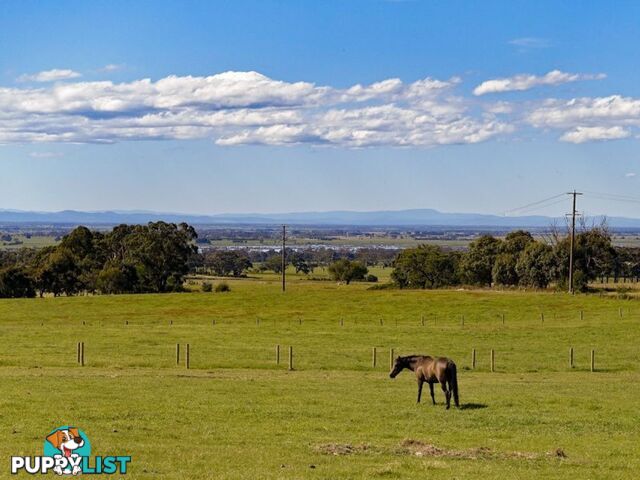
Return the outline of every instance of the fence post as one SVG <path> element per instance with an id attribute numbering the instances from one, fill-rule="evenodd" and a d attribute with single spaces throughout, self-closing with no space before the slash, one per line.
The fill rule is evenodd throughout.
<path id="1" fill-rule="evenodd" d="M 541 312 L 540 315 L 541 324 L 544 324 L 544 313 Z"/>
<path id="2" fill-rule="evenodd" d="M 421 325 L 424 326 L 425 326 L 425 322 L 424 315 L 423 313 L 421 316 Z"/>
<path id="3" fill-rule="evenodd" d="M 293 347 L 291 346 L 289 346 L 288 351 L 289 354 L 288 359 L 288 364 L 289 362 L 288 368 L 289 370 L 293 370 Z"/>
<path id="4" fill-rule="evenodd" d="M 583 310 L 580 310 L 580 320 L 582 321 L 584 318 L 584 314 Z"/>
<path id="5" fill-rule="evenodd" d="M 377 352 L 376 347 L 373 347 L 372 350 L 372 367 L 375 368 L 376 368 L 377 360 Z"/>
<path id="6" fill-rule="evenodd" d="M 390 348 L 389 355 L 389 361 L 390 369 L 393 369 L 394 363 L 394 349 L 392 348 Z"/>
<path id="7" fill-rule="evenodd" d="M 495 353 L 493 349 L 492 348 L 490 354 L 491 372 L 494 372 L 495 370 Z"/>
<path id="8" fill-rule="evenodd" d="M 180 344 L 178 343 L 176 343 L 176 365 L 179 365 L 180 363 Z"/>
<path id="9" fill-rule="evenodd" d="M 170 326 L 173 325 L 173 320 L 170 320 L 169 324 Z"/>
<path id="10" fill-rule="evenodd" d="M 461 327 L 464 327 L 465 318 L 464 315 L 461 315 Z"/>
<path id="11" fill-rule="evenodd" d="M 276 352 L 275 350 L 276 356 L 276 364 L 279 365 L 280 363 L 280 346 L 278 343 L 276 346 Z"/>
<path id="12" fill-rule="evenodd" d="M 256 326 L 259 326 L 260 320 L 259 318 L 256 318 Z"/>
<path id="13" fill-rule="evenodd" d="M 80 364 L 81 358 L 81 342 L 78 342 L 77 345 L 77 363 Z"/>
<path id="14" fill-rule="evenodd" d="M 590 362 L 590 368 L 591 372 L 594 372 L 595 370 L 595 350 L 592 349 L 591 351 Z"/>
<path id="15" fill-rule="evenodd" d="M 344 321 L 342 317 L 340 320 L 340 325 L 341 327 L 344 326 Z"/>
<path id="16" fill-rule="evenodd" d="M 623 312 L 622 307 L 619 307 L 619 317 L 622 318 L 623 316 Z"/>
<path id="17" fill-rule="evenodd" d="M 501 313 L 502 325 L 505 325 L 505 314 L 503 313 Z"/>
<path id="18" fill-rule="evenodd" d="M 189 369 L 190 367 L 190 344 L 187 343 L 186 345 L 185 354 L 185 363 L 186 369 Z"/>
<path id="19" fill-rule="evenodd" d="M 84 346 L 85 346 L 84 342 L 81 342 L 81 366 L 84 366 L 85 364 L 85 350 Z"/>
<path id="20" fill-rule="evenodd" d="M 476 350 L 474 347 L 472 350 L 472 369 L 475 369 L 476 365 Z"/>
<path id="21" fill-rule="evenodd" d="M 570 368 L 574 368 L 574 348 L 572 347 L 570 347 L 569 354 L 569 362 Z"/>

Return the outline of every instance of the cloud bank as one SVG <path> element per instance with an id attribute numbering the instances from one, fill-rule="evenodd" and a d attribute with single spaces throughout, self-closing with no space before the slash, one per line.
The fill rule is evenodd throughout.
<path id="1" fill-rule="evenodd" d="M 526 74 L 522 74 L 511 77 L 488 80 L 483 82 L 474 89 L 474 95 L 479 96 L 491 93 L 498 93 L 516 91 L 524 91 L 538 86 L 549 85 L 557 85 L 584 80 L 595 80 L 607 77 L 603 74 L 573 74 L 564 72 L 557 70 L 553 70 L 542 76 Z"/>
<path id="2" fill-rule="evenodd" d="M 26 82 L 40 82 L 44 83 L 77 78 L 81 76 L 81 74 L 72 70 L 66 69 L 53 69 L 51 70 L 43 71 L 33 74 L 26 74 L 19 77 L 17 81 Z"/>
<path id="3" fill-rule="evenodd" d="M 355 85 L 342 89 L 305 82 L 287 82 L 275 80 L 256 72 L 225 72 L 207 77 L 171 76 L 155 81 L 144 79 L 126 83 L 94 82 L 58 83 L 46 88 L 0 88 L 0 142 L 114 142 L 126 140 L 211 138 L 220 145 L 262 144 L 267 145 L 309 144 L 360 147 L 380 145 L 397 146 L 428 146 L 446 144 L 480 142 L 512 130 L 511 126 L 500 121 L 493 115 L 478 116 L 470 113 L 464 101 L 452 92 L 460 79 L 439 80 L 428 78 L 409 83 L 393 78 L 367 85 Z"/>
<path id="4" fill-rule="evenodd" d="M 473 96 L 460 94 L 462 80 L 457 77 L 446 79 L 425 78 L 408 83 L 394 77 L 366 85 L 358 84 L 340 88 L 302 81 L 290 82 L 274 79 L 257 72 L 225 72 L 209 76 L 169 76 L 157 80 L 143 79 L 120 83 L 108 81 L 77 81 L 79 74 L 68 69 L 36 73 L 31 81 L 54 82 L 48 84 L 0 88 L 0 144 L 61 142 L 86 143 L 114 143 L 124 141 L 210 139 L 218 145 L 308 145 L 353 148 L 381 146 L 398 147 L 425 147 L 454 144 L 471 144 L 498 138 L 508 138 L 512 132 L 523 129 L 535 136 L 537 131 L 555 132 L 560 141 L 577 143 L 637 137 L 640 126 L 640 99 L 620 96 L 511 101 L 484 101 L 482 95 L 491 92 L 525 90 L 537 85 L 554 85 L 602 76 L 552 71 L 543 76 L 523 75 L 486 81 L 476 87 Z"/>

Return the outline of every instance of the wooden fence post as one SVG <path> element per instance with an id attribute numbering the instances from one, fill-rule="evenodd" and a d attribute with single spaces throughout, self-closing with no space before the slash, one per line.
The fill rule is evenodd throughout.
<path id="1" fill-rule="evenodd" d="M 540 315 L 541 324 L 543 325 L 544 323 L 544 313 L 541 312 Z"/>
<path id="2" fill-rule="evenodd" d="M 424 326 L 425 326 L 425 322 L 424 315 L 423 313 L 421 316 L 421 325 Z"/>
<path id="3" fill-rule="evenodd" d="M 84 366 L 85 364 L 85 350 L 84 346 L 85 346 L 84 342 L 81 342 L 81 347 L 80 345 L 81 351 L 81 366 Z"/>
<path id="4" fill-rule="evenodd" d="M 179 365 L 180 363 L 180 344 L 178 343 L 176 343 L 176 365 Z"/>
<path id="5" fill-rule="evenodd" d="M 590 362 L 590 368 L 591 372 L 594 372 L 595 370 L 595 350 L 592 349 L 591 351 Z"/>
<path id="6" fill-rule="evenodd" d="M 580 310 L 580 320 L 582 321 L 584 318 L 584 314 L 583 310 Z"/>
<path id="7" fill-rule="evenodd" d="M 81 342 L 78 342 L 77 345 L 77 363 L 80 364 L 81 358 Z"/>
<path id="8" fill-rule="evenodd" d="M 279 365 L 280 363 L 280 344 L 276 345 L 276 351 L 275 349 L 276 357 L 276 364 Z"/>
<path id="9" fill-rule="evenodd" d="M 392 348 L 390 348 L 389 355 L 389 361 L 390 369 L 393 369 L 394 365 L 394 349 Z"/>
<path id="10" fill-rule="evenodd" d="M 622 318 L 623 316 L 623 312 L 622 307 L 619 307 L 619 317 Z"/>
<path id="11" fill-rule="evenodd" d="M 293 347 L 291 346 L 289 346 L 288 351 L 289 355 L 288 356 L 288 364 L 289 362 L 288 368 L 289 370 L 293 370 Z"/>
<path id="12" fill-rule="evenodd" d="M 491 372 L 494 372 L 495 370 L 495 353 L 493 349 L 492 348 L 490 354 Z"/>
<path id="13" fill-rule="evenodd" d="M 373 347 L 372 350 L 372 367 L 375 368 L 376 368 L 377 360 L 377 352 L 376 347 Z"/>
<path id="14" fill-rule="evenodd" d="M 472 350 L 472 369 L 475 369 L 476 365 L 476 350 L 474 347 Z"/>
<path id="15" fill-rule="evenodd" d="M 502 313 L 501 314 L 502 325 L 505 325 L 505 315 L 506 314 Z"/>
<path id="16" fill-rule="evenodd" d="M 461 315 L 461 326 L 463 329 L 464 325 L 465 319 L 464 315 Z"/>
<path id="17" fill-rule="evenodd" d="M 380 318 L 380 326 L 383 326 L 383 320 L 384 319 Z"/>
<path id="18" fill-rule="evenodd" d="M 574 348 L 572 347 L 570 347 L 569 354 L 569 362 L 570 368 L 574 368 Z"/>
<path id="19" fill-rule="evenodd" d="M 342 317 L 340 320 L 340 325 L 341 327 L 344 326 L 344 321 Z"/>
<path id="20" fill-rule="evenodd" d="M 186 345 L 185 352 L 185 363 L 186 369 L 189 369 L 190 367 L 190 344 L 187 343 Z"/>

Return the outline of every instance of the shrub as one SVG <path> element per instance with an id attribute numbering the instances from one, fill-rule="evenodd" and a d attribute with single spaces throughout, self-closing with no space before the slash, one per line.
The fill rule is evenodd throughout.
<path id="1" fill-rule="evenodd" d="M 225 282 L 220 282 L 222 283 L 217 284 L 215 288 L 215 292 L 219 293 L 224 292 L 230 292 L 231 290 L 230 286 Z"/>
<path id="2" fill-rule="evenodd" d="M 209 282 L 203 282 L 201 286 L 203 292 L 212 292 L 213 288 L 212 284 Z"/>
<path id="3" fill-rule="evenodd" d="M 378 277 L 372 274 L 370 274 L 366 276 L 366 281 L 369 282 L 374 283 L 378 282 Z"/>

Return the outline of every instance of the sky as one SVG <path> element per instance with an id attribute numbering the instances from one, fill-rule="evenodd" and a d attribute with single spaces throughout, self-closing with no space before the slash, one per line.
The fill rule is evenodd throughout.
<path id="1" fill-rule="evenodd" d="M 553 196 L 575 189 L 585 192 L 577 208 L 586 214 L 640 217 L 640 49 L 640 2 L 484 1 L 394 0 L 260 1 L 15 1 L 0 2 L 0 209 L 39 210 L 144 210 L 209 214 L 220 213 L 434 208 L 446 212 L 460 212 L 562 215 L 570 210 L 570 200 Z M 518 208 L 548 198 L 552 199 L 524 210 Z"/>

